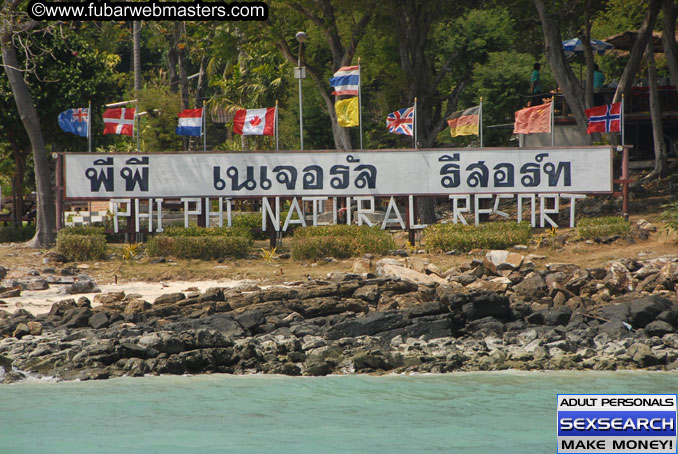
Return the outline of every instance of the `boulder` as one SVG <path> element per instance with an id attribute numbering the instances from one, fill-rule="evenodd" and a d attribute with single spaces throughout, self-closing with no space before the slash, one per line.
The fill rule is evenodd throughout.
<path id="1" fill-rule="evenodd" d="M 44 279 L 40 278 L 41 279 L 33 279 L 22 283 L 22 287 L 26 290 L 30 290 L 34 291 L 45 290 L 49 288 L 48 282 Z"/>
<path id="2" fill-rule="evenodd" d="M 19 297 L 21 293 L 21 286 L 13 288 L 8 289 L 6 288 L 0 287 L 0 298 L 8 298 Z"/>
<path id="3" fill-rule="evenodd" d="M 77 307 L 72 309 L 68 309 L 64 314 L 63 319 L 63 324 L 68 328 L 77 328 L 84 327 L 88 326 L 89 319 L 92 315 L 91 309 L 86 307 Z"/>
<path id="4" fill-rule="evenodd" d="M 375 303 L 379 298 L 380 293 L 378 285 L 366 285 L 357 289 L 353 294 L 353 298 L 357 298 L 371 303 Z"/>
<path id="5" fill-rule="evenodd" d="M 650 336 L 655 336 L 662 337 L 667 334 L 672 333 L 675 331 L 671 325 L 664 321 L 656 320 L 646 325 L 645 329 L 646 333 Z"/>
<path id="6" fill-rule="evenodd" d="M 636 221 L 636 226 L 641 230 L 648 232 L 655 232 L 657 231 L 657 227 L 651 223 L 644 219 L 638 219 L 640 220 Z"/>
<path id="7" fill-rule="evenodd" d="M 103 305 L 108 305 L 116 303 L 121 301 L 125 299 L 125 291 L 120 291 L 118 292 L 109 292 L 102 294 L 98 294 L 94 296 L 94 302 Z"/>
<path id="8" fill-rule="evenodd" d="M 466 320 L 474 320 L 490 316 L 504 320 L 509 320 L 511 313 L 509 307 L 509 298 L 492 292 L 478 292 L 468 295 L 469 303 L 462 305 L 462 312 Z"/>
<path id="9" fill-rule="evenodd" d="M 101 291 L 96 285 L 94 281 L 88 279 L 86 280 L 79 280 L 70 285 L 66 290 L 67 293 L 72 294 L 93 293 L 97 293 Z"/>
<path id="10" fill-rule="evenodd" d="M 185 293 L 176 293 L 164 294 L 158 297 L 154 300 L 153 304 L 156 305 L 172 304 L 182 300 L 186 299 Z"/>
<path id="11" fill-rule="evenodd" d="M 672 305 L 670 301 L 662 297 L 655 295 L 650 295 L 650 296 L 632 301 L 629 306 L 629 311 L 628 320 L 633 328 L 642 328 L 652 321 L 662 312 L 671 308 Z"/>
<path id="12" fill-rule="evenodd" d="M 479 279 L 465 287 L 467 290 L 474 291 L 478 290 L 487 291 L 504 294 L 511 284 L 511 282 L 508 278 L 504 277 L 498 277 L 487 280 Z"/>
<path id="13" fill-rule="evenodd" d="M 508 271 L 507 275 L 512 271 L 519 269 L 523 263 L 524 259 L 522 255 L 512 252 L 504 250 L 492 250 L 487 252 L 483 260 L 483 265 L 488 272 L 495 275 L 503 275 L 503 271 Z"/>
<path id="14" fill-rule="evenodd" d="M 628 353 L 632 360 L 636 363 L 641 367 L 648 367 L 656 365 L 660 362 L 652 350 L 649 346 L 641 343 L 635 343 L 628 348 Z"/>
<path id="15" fill-rule="evenodd" d="M 12 334 L 12 336 L 18 339 L 20 339 L 24 336 L 30 334 L 30 330 L 27 324 L 22 322 L 17 325 Z"/>
<path id="16" fill-rule="evenodd" d="M 557 326 L 559 325 L 566 326 L 569 322 L 572 315 L 572 311 L 569 307 L 565 306 L 561 306 L 559 307 L 542 311 L 544 318 L 544 324 L 551 326 Z"/>
<path id="17" fill-rule="evenodd" d="M 580 270 L 580 266 L 575 264 L 563 263 L 546 263 L 546 268 L 549 272 L 554 273 L 558 273 L 558 272 L 567 274 L 571 275 L 575 273 Z"/>
<path id="18" fill-rule="evenodd" d="M 352 267 L 352 272 L 358 274 L 369 273 L 371 268 L 371 259 L 363 257 L 362 258 L 358 258 L 354 260 Z"/>
<path id="19" fill-rule="evenodd" d="M 109 324 L 109 317 L 107 313 L 103 311 L 97 312 L 88 319 L 88 325 L 95 329 L 106 328 Z"/>
<path id="20" fill-rule="evenodd" d="M 377 273 L 378 276 L 383 276 L 396 277 L 408 282 L 416 284 L 434 285 L 436 284 L 447 284 L 446 280 L 434 274 L 428 275 L 399 265 L 387 264 L 383 264 L 379 269 Z"/>
<path id="21" fill-rule="evenodd" d="M 513 286 L 513 290 L 527 301 L 531 301 L 547 296 L 547 287 L 544 280 L 539 274 L 532 272 L 525 277 L 522 282 Z"/>
<path id="22" fill-rule="evenodd" d="M 243 313 L 236 317 L 236 321 L 244 328 L 251 331 L 262 324 L 266 321 L 264 314 L 262 310 L 251 310 Z"/>
<path id="23" fill-rule="evenodd" d="M 633 291 L 634 287 L 633 278 L 630 271 L 621 262 L 617 261 L 618 262 L 611 262 L 607 274 L 603 280 L 606 286 L 612 293 L 619 294 Z"/>
<path id="24" fill-rule="evenodd" d="M 139 314 L 144 312 L 152 307 L 150 303 L 142 299 L 132 299 L 126 306 L 124 310 L 124 314 Z"/>
<path id="25" fill-rule="evenodd" d="M 37 321 L 29 321 L 27 324 L 29 331 L 31 335 L 37 336 L 41 335 L 43 330 L 43 324 Z"/>
<path id="26" fill-rule="evenodd" d="M 5 267 L 4 266 L 0 266 L 0 280 L 5 278 L 7 276 L 9 269 Z"/>

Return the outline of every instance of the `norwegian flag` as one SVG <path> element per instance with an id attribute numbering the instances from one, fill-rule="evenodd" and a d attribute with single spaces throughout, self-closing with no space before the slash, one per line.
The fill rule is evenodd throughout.
<path id="1" fill-rule="evenodd" d="M 402 135 L 413 136 L 414 114 L 414 107 L 407 107 L 391 113 L 387 116 L 386 123 L 389 133 L 400 134 Z"/>
<path id="2" fill-rule="evenodd" d="M 118 134 L 132 136 L 134 135 L 135 109 L 133 108 L 115 108 L 111 109 L 107 109 L 103 114 L 104 128 L 103 134 Z"/>
<path id="3" fill-rule="evenodd" d="M 585 112 L 588 118 L 588 124 L 587 133 L 590 134 L 596 132 L 621 132 L 621 118 L 622 114 L 621 109 L 621 102 L 608 105 L 598 106 L 585 110 Z"/>

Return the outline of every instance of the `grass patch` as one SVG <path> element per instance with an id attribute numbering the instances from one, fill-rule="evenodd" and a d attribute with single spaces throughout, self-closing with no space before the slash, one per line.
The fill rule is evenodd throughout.
<path id="1" fill-rule="evenodd" d="M 615 216 L 607 216 L 609 217 L 587 218 L 582 219 L 577 222 L 576 231 L 579 238 L 586 240 L 615 235 L 622 235 L 627 233 L 630 228 L 630 223 L 621 217 Z"/>
<path id="2" fill-rule="evenodd" d="M 149 256 L 173 256 L 179 258 L 189 258 L 207 260 L 212 260 L 227 257 L 238 258 L 247 257 L 252 240 L 239 236 L 221 236 L 215 235 L 193 236 L 168 236 L 163 234 L 152 237 L 146 244 L 145 249 Z"/>
<path id="3" fill-rule="evenodd" d="M 292 258 L 296 260 L 317 259 L 325 257 L 346 258 L 368 253 L 381 255 L 396 247 L 390 234 L 377 227 L 350 225 L 331 225 L 329 226 L 303 227 L 295 229 L 291 244 Z"/>
<path id="4" fill-rule="evenodd" d="M 0 243 L 17 242 L 24 242 L 29 240 L 34 237 L 35 231 L 35 225 L 29 225 L 25 226 L 17 227 L 12 226 L 4 227 L 0 227 Z"/>
<path id="5" fill-rule="evenodd" d="M 467 251 L 477 248 L 484 249 L 504 249 L 517 244 L 527 244 L 531 234 L 531 225 L 526 222 L 519 223 L 509 222 L 490 222 L 478 226 L 459 224 L 434 224 L 423 230 L 422 243 L 427 251 L 448 251 L 452 250 Z"/>
<path id="6" fill-rule="evenodd" d="M 57 236 L 56 250 L 72 261 L 80 261 L 98 259 L 102 259 L 106 257 L 108 249 L 103 227 L 78 226 L 60 229 Z"/>

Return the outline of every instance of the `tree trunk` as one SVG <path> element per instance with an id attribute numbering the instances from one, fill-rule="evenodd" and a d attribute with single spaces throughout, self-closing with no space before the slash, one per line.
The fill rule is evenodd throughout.
<path id="1" fill-rule="evenodd" d="M 200 61 L 200 67 L 196 90 L 195 99 L 195 105 L 197 109 L 202 106 L 204 101 L 207 85 L 206 68 L 207 60 L 207 56 L 203 56 Z"/>
<path id="2" fill-rule="evenodd" d="M 658 89 L 657 82 L 657 73 L 654 56 L 654 51 L 652 43 L 648 42 L 646 51 L 648 67 L 648 75 L 650 90 L 650 113 L 651 117 L 654 142 L 655 162 L 655 167 L 648 177 L 652 176 L 665 177 L 667 172 L 667 156 L 665 146 L 663 139 L 663 131 Z"/>
<path id="3" fill-rule="evenodd" d="M 24 209 L 24 198 L 23 194 L 24 188 L 24 179 L 26 167 L 26 158 L 22 151 L 17 149 L 18 150 L 14 150 L 14 158 L 15 166 L 12 189 L 13 191 L 13 224 L 18 227 L 22 225 Z"/>
<path id="4" fill-rule="evenodd" d="M 179 89 L 179 76 L 176 69 L 178 60 L 177 51 L 177 44 L 174 39 L 174 34 L 170 32 L 170 40 L 168 52 L 167 56 L 168 62 L 168 69 L 169 89 L 171 93 L 178 93 Z"/>
<path id="5" fill-rule="evenodd" d="M 573 114 L 579 129 L 582 133 L 582 137 L 586 142 L 590 143 L 591 139 L 585 132 L 588 125 L 588 119 L 585 113 L 584 94 L 575 75 L 566 59 L 562 45 L 562 38 L 559 22 L 552 17 L 546 10 L 543 0 L 533 0 L 541 21 L 545 45 L 545 53 L 555 79 L 564 96 L 565 100 Z"/>
<path id="6" fill-rule="evenodd" d="M 0 41 L 4 68 L 8 78 L 17 109 L 32 146 L 37 194 L 37 215 L 35 236 L 27 243 L 30 247 L 41 248 L 47 247 L 54 243 L 56 232 L 56 221 L 55 206 L 53 194 L 52 180 L 38 114 L 34 106 L 32 97 L 20 71 L 18 70 L 19 64 L 14 46 L 11 39 L 9 30 L 2 30 Z"/>
<path id="7" fill-rule="evenodd" d="M 628 61 L 624 69 L 614 96 L 613 103 L 621 101 L 622 95 L 628 100 L 633 83 L 635 77 L 646 49 L 648 42 L 650 43 L 651 33 L 657 18 L 658 13 L 661 6 L 661 0 L 649 0 L 645 18 L 639 30 L 631 50 Z"/>
<path id="8" fill-rule="evenodd" d="M 592 46 L 591 45 L 591 29 L 592 25 L 591 14 L 591 0 L 586 1 L 584 33 L 582 39 L 587 70 L 587 75 L 585 91 L 585 107 L 590 108 L 594 106 L 594 79 L 595 65 Z"/>
<path id="9" fill-rule="evenodd" d="M 140 35 L 141 31 L 141 21 L 133 21 L 133 55 L 134 77 L 134 88 L 135 92 L 140 91 L 142 87 L 141 52 L 141 39 Z"/>
<path id="10" fill-rule="evenodd" d="M 672 86 L 678 86 L 678 45 L 675 39 L 676 20 L 677 18 L 675 0 L 663 0 L 662 4 L 664 20 L 663 21 L 663 37 L 662 37 L 664 52 L 670 73 L 671 83 Z"/>

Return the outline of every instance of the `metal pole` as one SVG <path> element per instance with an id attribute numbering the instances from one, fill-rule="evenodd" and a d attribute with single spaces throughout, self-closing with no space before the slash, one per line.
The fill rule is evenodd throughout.
<path id="1" fill-rule="evenodd" d="M 276 100 L 275 107 L 275 122 L 274 126 L 275 138 L 275 150 L 279 152 L 279 145 L 278 124 L 278 100 Z"/>
<path id="2" fill-rule="evenodd" d="M 414 126 L 414 149 L 417 149 L 417 132 L 418 134 L 417 127 L 417 99 L 415 96 L 414 101 L 414 116 L 413 120 Z"/>
<path id="3" fill-rule="evenodd" d="M 361 96 L 361 75 L 360 58 L 358 58 L 358 62 L 359 82 L 358 87 L 359 109 L 359 117 L 360 147 L 361 151 L 363 148 L 363 133 L 362 114 L 361 103 L 362 105 Z"/>
<path id="4" fill-rule="evenodd" d="M 484 98 L 480 97 L 480 103 L 479 124 L 479 138 L 480 148 L 484 147 L 483 146 L 483 120 L 482 122 L 483 116 L 483 99 Z"/>
<path id="5" fill-rule="evenodd" d="M 551 135 L 552 133 L 551 142 L 551 147 L 554 147 L 555 139 L 554 141 L 555 131 L 555 127 L 554 129 L 555 121 L 555 107 L 554 109 L 555 101 L 555 96 L 552 96 L 551 109 Z"/>
<path id="6" fill-rule="evenodd" d="M 64 225 L 63 206 L 63 153 L 58 153 L 56 157 L 56 202 L 56 226 L 57 230 L 61 229 Z"/>
<path id="7" fill-rule="evenodd" d="M 623 211 L 624 218 L 628 218 L 629 208 L 629 151 L 628 147 L 623 146 L 622 171 L 622 177 Z"/>
<path id="8" fill-rule="evenodd" d="M 203 151 L 206 152 L 206 107 L 206 103 L 204 99 L 203 102 L 202 116 L 203 124 Z"/>
<path id="9" fill-rule="evenodd" d="M 92 142 L 91 125 L 93 117 L 92 114 L 91 104 L 91 100 L 89 101 L 88 102 L 88 122 L 87 126 L 88 146 L 88 152 L 92 152 Z"/>
<path id="10" fill-rule="evenodd" d="M 298 66 L 299 70 L 298 88 L 299 92 L 299 110 L 300 132 L 300 150 L 304 151 L 303 134 L 303 115 L 302 82 L 302 76 L 303 70 L 301 65 L 302 57 L 302 53 L 303 43 L 300 41 L 299 45 Z"/>
<path id="11" fill-rule="evenodd" d="M 624 94 L 622 93 L 620 110 L 621 118 L 621 145 L 623 146 L 625 145 L 624 128 Z"/>
<path id="12" fill-rule="evenodd" d="M 137 152 L 140 152 L 140 145 L 139 128 L 140 120 L 139 122 L 138 109 L 138 100 L 135 105 L 135 120 L 137 132 Z"/>

